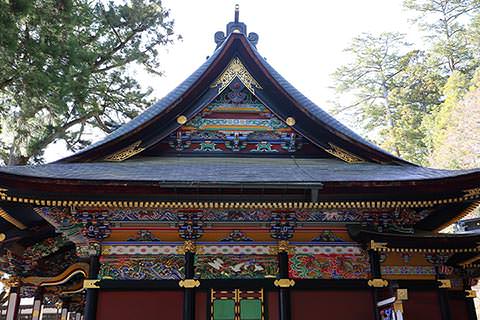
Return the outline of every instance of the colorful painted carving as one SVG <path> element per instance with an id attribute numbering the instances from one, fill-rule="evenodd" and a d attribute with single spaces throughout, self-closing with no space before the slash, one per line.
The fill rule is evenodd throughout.
<path id="1" fill-rule="evenodd" d="M 279 240 L 287 240 L 293 237 L 294 229 L 295 229 L 296 221 L 295 215 L 287 212 L 273 212 L 272 216 L 271 227 L 270 231 L 272 238 Z"/>
<path id="2" fill-rule="evenodd" d="M 228 237 L 225 238 L 219 241 L 225 242 L 232 241 L 240 242 L 238 241 L 253 241 L 253 239 L 248 237 L 240 230 L 232 230 Z"/>
<path id="3" fill-rule="evenodd" d="M 381 269 L 381 273 L 385 275 L 435 275 L 435 268 L 431 266 L 382 266 Z"/>
<path id="4" fill-rule="evenodd" d="M 203 232 L 200 215 L 193 213 L 188 214 L 184 213 L 180 213 L 178 217 L 179 221 L 178 229 L 180 237 L 186 240 L 195 240 L 201 237 Z"/>
<path id="5" fill-rule="evenodd" d="M 435 266 L 438 266 L 445 265 L 449 259 L 453 254 L 453 253 L 447 254 L 449 253 L 425 253 L 425 259 L 430 263 Z"/>
<path id="6" fill-rule="evenodd" d="M 201 112 L 175 132 L 170 135 L 166 140 L 160 143 L 160 148 L 163 152 L 202 153 L 294 153 L 301 149 L 307 142 L 304 138 L 298 135 L 283 121 L 277 117 L 237 78 L 228 85 L 228 89 L 220 93 L 218 97 L 204 108 Z"/>
<path id="7" fill-rule="evenodd" d="M 336 234 L 330 230 L 325 230 L 318 236 L 311 240 L 314 242 L 344 242 L 346 241 L 339 237 Z"/>
<path id="8" fill-rule="evenodd" d="M 159 239 L 153 235 L 150 231 L 146 230 L 138 230 L 136 236 L 133 237 L 128 239 L 128 241 L 137 241 L 141 242 L 146 241 L 150 242 L 151 241 L 159 241 Z"/>
<path id="9" fill-rule="evenodd" d="M 370 265 L 366 255 L 338 254 L 322 254 L 318 255 L 310 254 L 295 254 L 289 258 L 289 278 L 306 279 L 366 279 L 369 277 Z"/>
<path id="10" fill-rule="evenodd" d="M 52 254 L 56 252 L 63 247 L 72 243 L 63 236 L 58 236 L 49 238 L 48 238 L 29 247 L 23 252 L 24 259 L 33 260 L 37 260 Z"/>
<path id="11" fill-rule="evenodd" d="M 294 211 L 260 209 L 240 210 L 216 209 L 197 209 L 193 210 L 171 209 L 173 210 L 163 209 L 132 208 L 128 209 L 108 209 L 109 221 L 136 221 L 177 222 L 184 218 L 179 217 L 194 214 L 198 216 L 197 222 L 206 222 L 210 223 L 221 222 L 265 222 L 272 223 L 281 217 L 287 215 L 292 219 L 299 223 L 322 222 L 351 222 L 370 223 L 375 226 L 382 226 L 385 228 L 391 225 L 399 225 L 404 224 L 409 227 L 427 216 L 429 212 L 428 210 L 420 211 L 415 216 L 415 210 L 403 208 L 386 210 L 380 209 L 321 209 L 310 210 L 306 209 Z"/>
<path id="12" fill-rule="evenodd" d="M 275 277 L 277 273 L 277 257 L 270 255 L 250 255 L 246 256 L 242 255 L 201 255 L 196 257 L 196 275 L 202 279 L 249 279 L 256 278 Z"/>
<path id="13" fill-rule="evenodd" d="M 118 257 L 101 257 L 101 266 L 99 274 L 99 279 L 130 280 L 153 280 L 168 279 L 179 280 L 184 278 L 184 257 L 181 255 L 160 255 L 156 256 L 129 257 L 128 259 Z"/>
<path id="14" fill-rule="evenodd" d="M 133 243 L 126 245 L 102 245 L 102 255 L 163 255 L 169 255 L 174 254 L 179 252 L 180 245 L 143 245 L 145 244 L 138 245 Z"/>
<path id="15" fill-rule="evenodd" d="M 82 223 L 84 227 L 83 229 L 83 233 L 87 238 L 95 240 L 100 241 L 108 237 L 111 233 L 109 222 L 109 215 L 108 211 L 88 212 L 90 211 L 79 211 L 75 213 L 75 217 L 78 221 Z"/>

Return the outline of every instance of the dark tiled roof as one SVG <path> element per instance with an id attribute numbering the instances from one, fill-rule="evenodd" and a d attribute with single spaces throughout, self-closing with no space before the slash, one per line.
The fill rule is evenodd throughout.
<path id="1" fill-rule="evenodd" d="M 167 108 L 180 98 L 195 83 L 196 83 L 208 68 L 217 58 L 224 48 L 228 38 L 214 53 L 211 57 L 190 76 L 166 96 L 154 104 L 138 116 L 101 140 L 75 154 L 78 155 L 116 139 L 130 132 L 146 123 L 156 116 L 160 114 Z M 252 50 L 260 62 L 271 75 L 274 79 L 285 91 L 289 95 L 311 114 L 313 118 L 316 118 L 319 123 L 322 123 L 343 135 L 354 141 L 365 145 L 386 155 L 391 158 L 404 161 L 392 155 L 380 148 L 364 139 L 354 132 L 342 124 L 306 97 L 278 73 L 273 67 L 269 65 L 256 49 L 249 41 L 245 41 Z"/>
<path id="2" fill-rule="evenodd" d="M 410 165 L 391 165 L 368 163 L 350 164 L 334 159 L 259 158 L 248 158 L 208 157 L 204 158 L 190 157 L 162 157 L 157 158 L 145 158 L 137 160 L 128 160 L 124 162 L 68 163 L 55 163 L 33 166 L 16 166 L 0 168 L 0 172 L 18 175 L 47 178 L 83 180 L 136 181 L 167 183 L 204 183 L 208 184 L 223 183 L 274 183 L 307 184 L 340 181 L 401 181 L 434 179 L 452 177 L 480 171 L 480 170 L 461 170 L 455 171 L 426 168 Z"/>

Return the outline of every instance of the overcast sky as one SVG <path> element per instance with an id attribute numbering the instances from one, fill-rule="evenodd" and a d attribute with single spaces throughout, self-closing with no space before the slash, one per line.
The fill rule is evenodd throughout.
<path id="1" fill-rule="evenodd" d="M 175 32 L 183 37 L 182 41 L 177 41 L 161 52 L 161 70 L 165 72 L 163 77 L 150 76 L 139 70 L 135 74 L 143 85 L 153 87 L 155 98 L 161 98 L 174 88 L 200 66 L 213 51 L 215 47 L 213 36 L 216 31 L 225 31 L 226 24 L 233 20 L 235 3 L 240 5 L 240 20 L 247 24 L 247 32 L 256 32 L 259 36 L 258 50 L 278 72 L 308 97 L 324 109 L 329 110 L 329 101 L 333 100 L 331 74 L 336 68 L 347 61 L 347 57 L 343 52 L 353 37 L 363 32 L 397 31 L 407 33 L 412 42 L 418 42 L 419 36 L 417 28 L 408 22 L 408 15 L 402 8 L 402 0 L 343 0 L 327 1 L 299 0 L 293 1 L 275 0 L 164 0 L 164 5 L 171 10 L 171 15 L 175 20 Z M 58 146 L 48 148 L 46 155 L 47 161 L 52 161 L 66 155 L 64 150 Z"/>

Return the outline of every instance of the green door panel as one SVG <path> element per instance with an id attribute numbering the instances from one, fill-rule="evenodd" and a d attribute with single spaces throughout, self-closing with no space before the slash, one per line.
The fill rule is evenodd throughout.
<path id="1" fill-rule="evenodd" d="M 235 316 L 235 301 L 233 300 L 215 300 L 213 304 L 213 316 L 214 320 L 234 320 Z"/>
<path id="2" fill-rule="evenodd" d="M 250 300 L 241 300 L 240 303 L 240 316 L 241 320 L 261 320 L 262 310 L 262 305 L 260 300 L 258 299 L 254 299 Z"/>

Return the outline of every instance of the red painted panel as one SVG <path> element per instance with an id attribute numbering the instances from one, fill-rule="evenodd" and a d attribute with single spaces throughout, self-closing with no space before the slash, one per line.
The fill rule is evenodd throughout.
<path id="1" fill-rule="evenodd" d="M 278 291 L 267 291 L 266 294 L 265 302 L 267 306 L 268 318 L 270 320 L 278 320 L 279 318 L 279 313 L 278 315 L 279 309 L 278 302 L 279 300 Z"/>
<path id="2" fill-rule="evenodd" d="M 449 300 L 449 304 L 451 316 L 451 319 L 459 320 L 464 319 L 468 319 L 468 313 L 467 306 L 465 298 L 461 297 L 450 297 Z"/>
<path id="3" fill-rule="evenodd" d="M 420 319 L 437 320 L 441 320 L 441 313 L 440 309 L 438 291 L 418 291 L 408 290 L 408 300 L 403 303 L 405 316 L 403 317 L 406 319 Z M 457 319 L 456 317 L 451 319 Z"/>
<path id="4" fill-rule="evenodd" d="M 371 291 L 362 291 L 358 290 L 354 291 L 340 290 L 317 291 L 309 290 L 291 290 L 292 318 L 296 320 L 326 319 L 331 320 L 347 320 L 370 319 L 374 319 L 373 303 Z"/>
<path id="5" fill-rule="evenodd" d="M 183 291 L 174 291 L 171 290 L 167 291 L 100 291 L 99 296 L 97 314 L 97 320 L 130 320 L 135 319 L 150 320 L 159 319 L 160 314 L 162 319 L 177 320 L 181 320 L 183 311 L 182 307 L 183 303 Z"/>
<path id="6" fill-rule="evenodd" d="M 207 307 L 210 307 L 207 300 L 208 294 L 206 291 L 196 291 L 195 298 L 195 319 L 198 320 L 207 320 Z"/>

